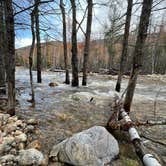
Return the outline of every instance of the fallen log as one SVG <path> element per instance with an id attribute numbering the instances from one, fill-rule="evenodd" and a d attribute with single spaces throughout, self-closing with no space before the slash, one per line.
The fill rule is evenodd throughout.
<path id="1" fill-rule="evenodd" d="M 108 124 L 107 122 L 107 127 L 109 128 L 113 127 L 113 129 L 117 127 L 118 128 L 120 129 L 121 127 L 125 130 L 129 132 L 130 139 L 134 146 L 136 153 L 142 162 L 144 166 L 161 166 L 161 165 L 158 161 L 153 155 L 148 153 L 144 146 L 142 141 L 135 127 L 134 128 L 134 124 L 130 118 L 127 112 L 126 113 L 122 106 L 123 105 L 120 99 L 116 97 L 114 109 L 115 107 L 115 109 L 109 120 Z M 123 125 L 121 125 L 122 123 L 119 122 L 124 122 L 123 123 Z M 120 121 L 119 120 L 120 118 Z"/>
<path id="2" fill-rule="evenodd" d="M 135 148 L 136 152 L 138 156 L 141 160 L 145 166 L 161 166 L 161 165 L 153 155 L 146 152 L 145 148 L 137 131 L 132 125 L 130 128 L 129 126 L 128 133 L 129 131 L 130 138 Z M 121 108 L 120 111 L 120 116 L 127 122 L 125 123 L 132 122 L 130 118 L 123 108 Z"/>
<path id="3" fill-rule="evenodd" d="M 120 130 L 129 131 L 127 130 L 131 127 L 138 127 L 142 126 L 149 127 L 157 125 L 166 125 L 166 120 L 156 121 L 151 121 L 153 120 L 143 122 L 141 121 L 133 121 L 125 122 L 125 121 L 123 118 L 122 120 L 116 121 L 109 121 L 107 125 L 109 129 L 110 128 L 112 130 Z"/>

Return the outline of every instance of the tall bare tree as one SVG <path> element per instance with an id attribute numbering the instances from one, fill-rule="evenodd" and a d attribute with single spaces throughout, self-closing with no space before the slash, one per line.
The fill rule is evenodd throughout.
<path id="1" fill-rule="evenodd" d="M 12 115 L 15 115 L 15 39 L 14 22 L 14 18 L 13 11 L 12 0 L 5 0 L 4 2 L 5 14 L 6 36 L 7 44 L 6 59 L 6 67 L 7 65 L 6 72 L 7 76 L 8 92 L 8 110 L 7 112 Z"/>
<path id="2" fill-rule="evenodd" d="M 109 24 L 111 25 L 106 25 L 105 39 L 105 43 L 107 47 L 109 57 L 108 62 L 108 68 L 110 73 L 112 72 L 112 68 L 113 70 L 115 66 L 114 60 L 115 61 L 116 50 L 115 46 L 118 41 L 119 41 L 120 37 L 120 31 L 123 25 L 121 21 L 122 19 L 121 13 L 119 11 L 119 1 L 111 1 L 111 3 L 109 7 L 109 14 L 108 16 L 109 20 Z"/>
<path id="3" fill-rule="evenodd" d="M 3 3 L 4 2 L 0 1 L 0 94 L 5 94 L 6 89 L 5 88 L 5 82 L 6 84 L 5 75 L 5 64 L 4 57 L 5 51 L 5 47 L 4 34 L 5 36 L 4 29 L 4 8 Z"/>
<path id="4" fill-rule="evenodd" d="M 35 20 L 34 13 L 34 9 L 31 14 L 31 26 L 32 40 L 32 44 L 30 49 L 29 58 L 29 67 L 30 79 L 31 89 L 32 97 L 31 101 L 33 105 L 35 102 L 35 96 L 33 82 L 33 75 L 32 71 L 33 63 L 33 56 L 35 44 L 35 36 L 34 25 L 35 21 L 34 18 Z"/>
<path id="5" fill-rule="evenodd" d="M 36 33 L 37 45 L 37 82 L 40 83 L 42 82 L 41 70 L 42 68 L 41 51 L 41 44 L 40 35 L 40 31 L 39 16 L 39 8 L 40 0 L 35 0 L 35 6 L 34 10 L 35 20 Z"/>
<path id="6" fill-rule="evenodd" d="M 76 26 L 77 22 L 76 17 L 76 7 L 75 0 L 70 0 L 72 8 L 72 51 L 71 49 L 72 55 L 71 61 L 72 63 L 72 86 L 79 86 L 78 70 L 78 64 L 77 49 L 77 31 Z"/>
<path id="7" fill-rule="evenodd" d="M 93 4 L 93 0 L 87 0 L 88 6 L 88 11 L 87 22 L 86 29 L 85 40 L 84 55 L 83 70 L 83 76 L 82 85 L 86 85 L 87 83 L 87 75 L 88 59 L 89 55 L 90 41 L 91 30 L 92 20 L 92 12 Z"/>
<path id="8" fill-rule="evenodd" d="M 123 46 L 122 51 L 120 64 L 120 68 L 119 72 L 116 86 L 115 90 L 118 92 L 120 92 L 121 87 L 121 83 L 123 74 L 125 68 L 125 64 L 127 59 L 128 41 L 130 26 L 131 16 L 132 12 L 133 0 L 128 0 L 128 4 L 126 16 L 125 29 L 123 40 Z"/>
<path id="9" fill-rule="evenodd" d="M 132 70 L 131 72 L 126 94 L 124 104 L 124 109 L 128 112 L 130 112 L 130 109 L 134 93 L 136 85 L 137 78 L 142 66 L 143 54 L 143 50 L 145 43 L 145 42 L 147 35 L 147 31 L 149 23 L 149 19 L 150 17 L 153 0 L 143 0 L 143 4 L 142 9 L 139 26 L 138 29 L 138 33 L 135 48 L 133 54 L 133 61 Z"/>
<path id="10" fill-rule="evenodd" d="M 62 15 L 63 27 L 63 41 L 64 55 L 65 70 L 66 71 L 65 82 L 66 84 L 70 84 L 69 72 L 68 67 L 68 62 L 67 47 L 67 35 L 65 34 L 67 34 L 66 30 L 67 32 L 66 27 L 66 18 L 65 9 L 64 5 L 63 0 L 60 0 L 60 6 Z"/>

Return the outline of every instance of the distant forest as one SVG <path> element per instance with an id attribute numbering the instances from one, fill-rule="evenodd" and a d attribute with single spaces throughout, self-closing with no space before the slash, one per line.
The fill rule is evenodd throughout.
<path id="1" fill-rule="evenodd" d="M 153 33 L 149 33 L 147 37 L 145 46 L 144 51 L 144 56 L 142 70 L 141 74 L 165 74 L 166 72 L 166 25 L 162 22 L 159 29 L 159 32 Z M 122 36 L 118 36 L 118 42 L 113 45 L 114 52 L 110 52 L 109 49 L 108 43 L 106 39 L 91 40 L 91 44 L 90 50 L 88 70 L 90 72 L 100 72 L 100 70 L 105 69 L 113 68 L 114 70 L 119 69 L 120 56 L 122 51 Z M 58 69 L 65 69 L 64 65 L 63 46 L 63 42 L 59 41 L 51 41 L 47 38 L 41 45 L 42 55 L 42 63 L 43 69 L 48 69 L 54 67 Z M 22 65 L 28 68 L 29 62 L 29 54 L 30 46 L 20 48 L 16 50 L 16 65 Z M 132 62 L 132 53 L 134 49 L 136 38 L 136 31 L 130 34 L 129 39 L 128 55 L 126 68 L 126 72 L 130 71 Z M 84 48 L 84 42 L 78 42 L 78 61 L 79 71 L 82 71 L 83 58 Z M 68 43 L 69 66 L 71 69 L 71 43 Z M 37 63 L 36 56 L 37 58 L 36 46 L 35 48 L 33 69 L 36 69 L 36 61 Z M 112 61 L 110 66 L 109 56 L 113 57 Z"/>

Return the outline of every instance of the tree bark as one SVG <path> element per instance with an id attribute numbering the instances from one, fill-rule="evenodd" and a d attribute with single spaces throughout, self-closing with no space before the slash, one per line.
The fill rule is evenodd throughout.
<path id="1" fill-rule="evenodd" d="M 132 10 L 133 0 L 128 0 L 127 15 L 126 14 L 125 30 L 123 40 L 123 47 L 122 51 L 120 64 L 120 68 L 119 72 L 116 86 L 115 90 L 118 92 L 120 92 L 121 86 L 121 84 L 123 73 L 125 69 L 125 64 L 127 60 L 127 56 L 128 44 L 128 39 L 129 35 L 130 25 Z"/>
<path id="2" fill-rule="evenodd" d="M 136 85 L 137 78 L 142 66 L 143 53 L 143 49 L 147 35 L 147 31 L 149 23 L 149 20 L 151 12 L 152 4 L 153 0 L 144 0 L 140 19 L 136 44 L 133 54 L 133 62 L 132 69 L 128 85 L 124 103 L 124 108 L 126 112 L 130 112 L 130 109 L 134 93 L 134 92 Z"/>
<path id="3" fill-rule="evenodd" d="M 84 55 L 83 70 L 83 76 L 82 85 L 86 86 L 87 82 L 87 74 L 88 60 L 89 56 L 90 40 L 91 31 L 92 19 L 92 14 L 93 0 L 89 0 L 87 1 L 88 3 L 88 15 L 86 29 L 85 40 Z"/>
<path id="4" fill-rule="evenodd" d="M 14 18 L 13 11 L 12 0 L 5 0 L 4 3 L 5 11 L 5 15 L 6 33 L 7 47 L 7 51 L 5 57 L 6 55 L 6 67 L 7 65 L 6 72 L 7 76 L 8 92 L 8 110 L 7 112 L 11 115 L 15 115 L 15 40 L 14 23 Z"/>
<path id="5" fill-rule="evenodd" d="M 6 87 L 5 72 L 5 65 L 4 61 L 5 63 L 4 56 L 5 51 L 4 42 L 5 44 L 4 37 L 4 33 L 5 35 L 4 30 L 4 7 L 2 3 L 3 3 L 1 0 L 0 5 L 0 94 L 5 94 L 6 92 Z"/>
<path id="6" fill-rule="evenodd" d="M 41 45 L 40 36 L 40 32 L 39 17 L 39 8 L 38 10 L 39 6 L 40 0 L 35 0 L 35 6 L 34 10 L 35 14 L 35 19 L 36 31 L 37 47 L 37 83 L 41 83 L 42 82 L 41 71 L 42 67 L 41 52 Z"/>
<path id="7" fill-rule="evenodd" d="M 66 29 L 66 20 L 65 9 L 64 5 L 63 0 L 60 0 L 60 6 L 62 15 L 63 25 L 63 41 L 64 55 L 65 70 L 66 71 L 65 82 L 66 84 L 70 84 L 69 72 L 68 67 L 68 62 L 67 47 L 67 37 L 66 32 L 67 34 Z"/>
<path id="8" fill-rule="evenodd" d="M 32 98 L 31 101 L 33 105 L 35 102 L 35 96 L 34 92 L 33 79 L 32 66 L 33 68 L 33 56 L 35 44 L 35 37 L 34 24 L 35 20 L 34 19 L 34 11 L 32 11 L 31 16 L 31 26 L 32 40 L 32 44 L 30 49 L 29 58 L 29 66 L 30 80 L 31 88 Z"/>
<path id="9" fill-rule="evenodd" d="M 70 0 L 72 8 L 72 19 L 73 17 L 72 24 L 72 50 L 71 48 L 72 56 L 71 60 L 72 64 L 72 85 L 73 87 L 78 86 L 79 86 L 78 70 L 78 64 L 77 49 L 77 36 L 76 21 L 76 7 L 75 0 Z"/>

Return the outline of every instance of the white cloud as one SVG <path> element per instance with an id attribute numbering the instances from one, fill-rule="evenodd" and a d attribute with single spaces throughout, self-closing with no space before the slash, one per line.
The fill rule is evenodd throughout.
<path id="1" fill-rule="evenodd" d="M 16 38 L 15 43 L 15 47 L 18 48 L 19 48 L 31 45 L 32 41 L 32 39 L 30 38 Z"/>

